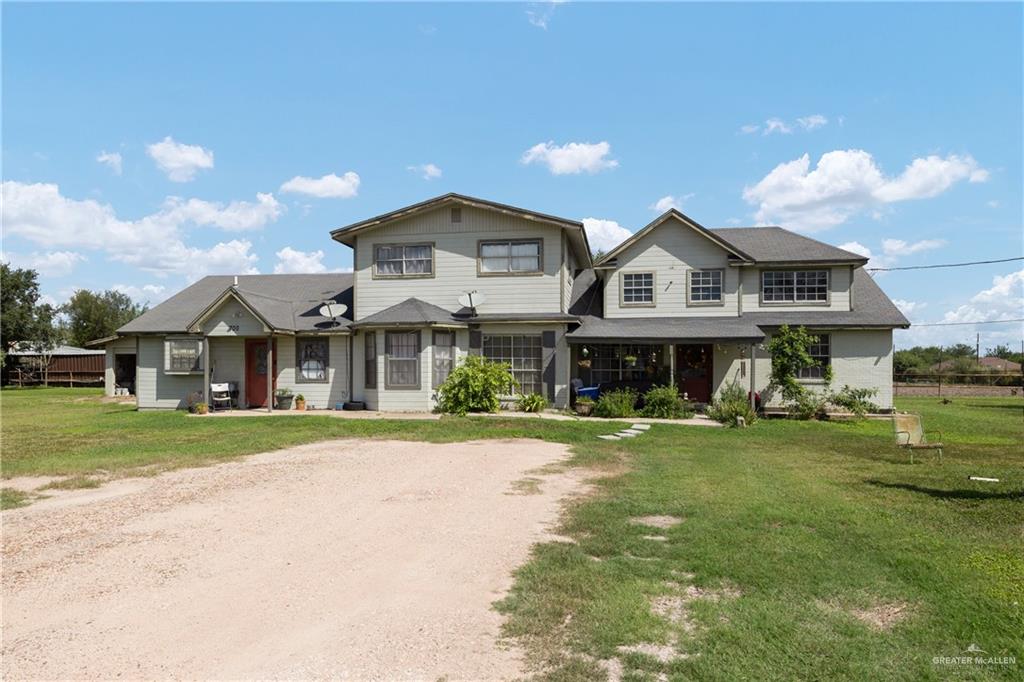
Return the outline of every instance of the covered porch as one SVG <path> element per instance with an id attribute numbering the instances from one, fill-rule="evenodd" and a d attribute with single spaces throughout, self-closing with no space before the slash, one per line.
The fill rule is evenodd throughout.
<path id="1" fill-rule="evenodd" d="M 569 334 L 571 374 L 575 384 L 585 387 L 598 387 L 598 392 L 630 387 L 641 394 L 653 386 L 674 385 L 681 396 L 699 405 L 707 405 L 724 385 L 736 381 L 748 389 L 752 403 L 756 401 L 757 345 L 765 337 L 758 328 L 737 318 L 659 318 L 655 319 L 604 319 L 600 328 L 589 325 L 586 335 L 575 332 Z"/>

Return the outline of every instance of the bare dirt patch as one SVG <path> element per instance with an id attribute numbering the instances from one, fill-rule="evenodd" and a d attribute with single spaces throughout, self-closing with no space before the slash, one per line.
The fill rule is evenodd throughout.
<path id="1" fill-rule="evenodd" d="M 671 528 L 683 522 L 682 518 L 666 515 L 648 515 L 650 516 L 632 517 L 629 519 L 630 523 L 640 525 L 665 529 Z"/>
<path id="2" fill-rule="evenodd" d="M 912 608 L 909 603 L 900 601 L 896 602 L 880 602 L 868 607 L 845 606 L 833 600 L 829 602 L 821 602 L 820 606 L 829 611 L 846 613 L 876 631 L 885 632 L 890 630 L 911 615 Z"/>
<path id="3" fill-rule="evenodd" d="M 511 570 L 526 561 L 532 544 L 542 539 L 557 520 L 564 499 L 585 490 L 585 472 L 574 470 L 544 476 L 539 494 L 506 495 L 510 485 L 530 471 L 567 457 L 566 446 L 535 441 L 490 441 L 450 444 L 350 440 L 306 445 L 204 468 L 173 471 L 155 477 L 114 480 L 97 489 L 61 490 L 27 508 L 3 511 L 3 678 L 10 679 L 216 678 L 509 679 L 523 675 L 519 652 L 497 645 L 501 618 L 490 606 L 511 586 Z"/>

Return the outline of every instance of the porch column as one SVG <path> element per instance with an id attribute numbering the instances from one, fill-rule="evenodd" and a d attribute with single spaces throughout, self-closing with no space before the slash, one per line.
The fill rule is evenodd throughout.
<path id="1" fill-rule="evenodd" d="M 210 382 L 211 378 L 210 373 L 210 346 L 209 337 L 203 336 L 202 349 L 203 377 L 203 400 L 209 409 L 210 401 Z"/>
<path id="2" fill-rule="evenodd" d="M 756 410 L 755 387 L 756 386 L 755 379 L 755 357 L 756 347 L 754 343 L 751 343 L 749 347 L 750 349 L 750 372 L 749 376 L 750 394 L 749 398 L 750 402 L 750 406 L 752 410 Z"/>
<path id="3" fill-rule="evenodd" d="M 274 377 L 273 334 L 268 335 L 267 350 L 267 410 L 269 414 L 273 411 L 274 383 Z"/>
<path id="4" fill-rule="evenodd" d="M 669 356 L 670 378 L 670 385 L 675 387 L 675 344 L 669 344 Z"/>

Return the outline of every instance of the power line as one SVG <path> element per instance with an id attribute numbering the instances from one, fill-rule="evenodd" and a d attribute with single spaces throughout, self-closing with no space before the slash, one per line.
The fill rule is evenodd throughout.
<path id="1" fill-rule="evenodd" d="M 949 322 L 927 323 L 911 323 L 911 326 L 916 327 L 956 326 L 967 325 L 996 324 L 1018 322 L 1024 322 L 1024 318 L 1014 318 L 1014 319 L 982 321 L 972 322 Z"/>
<path id="2" fill-rule="evenodd" d="M 925 265 L 897 267 L 881 267 L 865 268 L 865 270 L 873 272 L 884 271 L 890 271 L 913 270 L 942 268 L 959 267 L 986 264 L 1002 263 L 1015 261 L 1024 260 L 1024 256 L 993 260 L 956 263 Z"/>

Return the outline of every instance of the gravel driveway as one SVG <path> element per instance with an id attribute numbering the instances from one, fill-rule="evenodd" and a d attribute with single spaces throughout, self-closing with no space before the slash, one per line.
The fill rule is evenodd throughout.
<path id="1" fill-rule="evenodd" d="M 544 539 L 565 498 L 584 489 L 580 471 L 541 475 L 529 471 L 567 457 L 567 447 L 530 440 L 441 444 L 348 440 L 302 446 L 205 468 L 181 470 L 146 479 L 124 479 L 96 489 L 64 493 L 22 509 L 3 512 L 3 679 L 196 678 L 507 679 L 522 673 L 519 654 L 497 643 L 501 617 L 490 607 L 511 585 L 511 570 L 526 561 L 531 544 Z M 525 494 L 513 483 L 527 475 L 542 478 L 539 494 Z"/>

